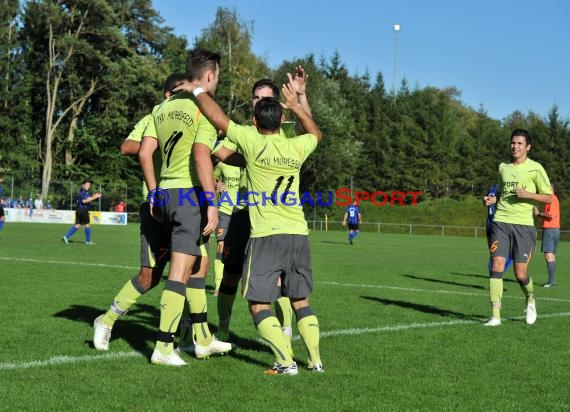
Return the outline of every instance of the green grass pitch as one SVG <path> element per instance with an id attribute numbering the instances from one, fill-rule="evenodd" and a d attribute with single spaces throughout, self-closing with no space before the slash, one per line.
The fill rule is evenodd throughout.
<path id="1" fill-rule="evenodd" d="M 98 352 L 91 347 L 93 318 L 105 311 L 122 285 L 137 273 L 139 261 L 138 227 L 135 223 L 125 227 L 93 226 L 93 246 L 85 246 L 83 230 L 76 233 L 68 246 L 61 241 L 69 226 L 8 223 L 0 233 L 0 290 L 1 294 L 0 375 L 2 397 L 0 410 L 92 410 L 141 411 L 174 410 L 209 411 L 220 410 L 243 411 L 273 410 L 342 411 L 372 410 L 405 411 L 441 411 L 570 410 L 570 292 L 568 243 L 562 243 L 559 250 L 557 287 L 550 289 L 539 287 L 547 278 L 542 255 L 538 250 L 530 265 L 535 285 L 538 319 L 534 326 L 524 324 L 524 298 L 511 270 L 505 275 L 502 327 L 485 329 L 481 323 L 490 316 L 486 245 L 481 238 L 361 233 L 351 247 L 344 232 L 310 232 L 315 286 L 310 300 L 321 325 L 321 352 L 326 371 L 322 375 L 306 371 L 306 352 L 295 331 L 294 351 L 301 369 L 298 376 L 267 376 L 262 373 L 273 363 L 273 355 L 259 340 L 243 299 L 237 297 L 232 323 L 233 339 L 239 347 L 231 354 L 200 361 L 184 355 L 190 364 L 183 368 L 169 368 L 149 364 L 159 317 L 158 303 L 163 284 L 142 297 L 137 305 L 115 325 L 109 352 Z M 209 320 L 214 333 L 217 323 L 212 274 L 207 278 Z"/>

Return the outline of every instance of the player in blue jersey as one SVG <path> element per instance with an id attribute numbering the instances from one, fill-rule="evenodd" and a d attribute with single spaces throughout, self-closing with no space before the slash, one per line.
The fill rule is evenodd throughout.
<path id="1" fill-rule="evenodd" d="M 486 223 L 486 234 L 488 246 L 490 249 L 491 245 L 491 233 L 493 217 L 495 213 L 496 209 L 496 204 L 491 204 L 487 206 L 488 210 L 487 218 Z M 492 197 L 496 197 L 497 193 L 498 185 L 494 183 L 490 188 L 486 196 Z M 505 270 L 509 269 L 512 263 L 510 256 L 506 257 Z M 489 273 L 491 273 L 492 267 L 492 258 L 490 257 L 488 267 L 489 269 Z"/>
<path id="2" fill-rule="evenodd" d="M 91 183 L 89 179 L 85 179 L 82 184 L 82 186 L 77 195 L 77 206 L 75 220 L 75 224 L 62 239 L 68 245 L 69 240 L 82 224 L 85 226 L 85 237 L 87 245 L 93 244 L 91 241 L 91 234 L 89 210 L 90 203 L 100 198 L 102 195 L 98 192 L 90 196 L 89 190 L 91 186 Z"/>
<path id="3" fill-rule="evenodd" d="M 3 229 L 5 221 L 5 214 L 2 202 L 0 197 L 0 231 Z"/>
<path id="4" fill-rule="evenodd" d="M 359 209 L 359 202 L 355 199 L 352 204 L 345 209 L 345 213 L 343 218 L 342 227 L 346 226 L 348 222 L 348 241 L 352 246 L 354 238 L 358 235 L 359 226 L 362 222 L 362 216 Z"/>

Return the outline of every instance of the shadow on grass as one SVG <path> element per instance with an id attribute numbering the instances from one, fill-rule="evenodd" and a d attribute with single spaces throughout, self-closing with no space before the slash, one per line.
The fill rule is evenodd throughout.
<path id="1" fill-rule="evenodd" d="M 114 324 L 110 345 L 116 340 L 123 339 L 136 351 L 144 355 L 150 360 L 153 350 L 160 318 L 160 310 L 155 306 L 144 304 L 136 304 L 125 317 Z M 54 317 L 67 319 L 76 322 L 82 322 L 88 324 L 92 328 L 95 318 L 105 312 L 99 308 L 82 305 L 74 305 L 54 314 Z M 230 341 L 240 349 L 262 352 L 271 352 L 270 348 L 255 340 L 249 339 L 230 333 Z M 267 364 L 245 354 L 232 351 L 228 355 L 241 361 L 267 367 Z M 92 334 L 84 343 L 93 348 Z M 217 327 L 209 323 L 209 328 L 213 333 L 217 332 Z M 175 343 L 179 335 L 178 330 L 175 336 Z"/>
<path id="2" fill-rule="evenodd" d="M 128 314 L 125 318 L 116 322 L 113 328 L 110 345 L 116 340 L 121 339 L 125 340 L 134 350 L 143 354 L 149 358 L 155 345 L 153 345 L 156 335 L 156 327 L 151 327 L 148 325 L 158 325 L 160 313 L 156 307 L 144 304 L 137 304 Z M 81 305 L 72 305 L 72 306 L 54 314 L 54 317 L 64 318 L 74 321 L 87 323 L 92 328 L 93 322 L 95 318 L 105 312 L 98 308 Z M 91 336 L 85 343 L 94 348 Z"/>
<path id="3" fill-rule="evenodd" d="M 392 305 L 401 307 L 407 309 L 411 309 L 419 312 L 438 315 L 444 317 L 450 317 L 463 320 L 482 321 L 484 317 L 474 314 L 469 314 L 441 309 L 433 306 L 414 303 L 396 300 L 386 299 L 373 296 L 361 296 L 361 298 L 380 303 L 384 305 Z"/>
<path id="4" fill-rule="evenodd" d="M 336 241 L 324 240 L 319 243 L 328 244 L 337 244 L 344 245 L 348 245 L 350 244 L 346 241 L 340 242 L 342 241 Z"/>
<path id="5" fill-rule="evenodd" d="M 479 278 L 489 279 L 489 276 L 487 275 L 476 274 L 470 273 L 454 272 L 450 272 L 450 274 L 455 275 L 470 277 L 474 277 Z M 516 280 L 510 279 L 503 279 L 503 282 L 517 282 Z"/>
<path id="6" fill-rule="evenodd" d="M 478 285 L 466 284 L 456 282 L 448 281 L 437 279 L 425 277 L 413 275 L 411 274 L 402 274 L 402 276 L 413 279 L 419 280 L 423 280 L 429 282 L 458 286 L 476 289 L 483 290 L 487 289 L 486 288 L 482 286 Z"/>

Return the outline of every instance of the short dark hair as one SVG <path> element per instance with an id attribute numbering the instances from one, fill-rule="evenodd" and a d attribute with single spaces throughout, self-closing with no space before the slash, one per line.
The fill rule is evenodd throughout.
<path id="1" fill-rule="evenodd" d="M 89 178 L 85 178 L 82 183 L 83 185 L 87 183 L 91 183 L 90 179 Z"/>
<path id="2" fill-rule="evenodd" d="M 279 99 L 280 97 L 280 92 L 279 88 L 274 81 L 268 78 L 264 78 L 255 82 L 252 89 L 252 96 L 254 95 L 256 90 L 264 87 L 268 87 L 272 89 L 274 97 L 274 98 Z"/>
<path id="3" fill-rule="evenodd" d="M 186 74 L 190 81 L 198 79 L 202 75 L 205 70 L 215 70 L 217 65 L 219 66 L 221 59 L 220 54 L 203 49 L 198 48 L 188 52 L 186 63 Z"/>
<path id="4" fill-rule="evenodd" d="M 282 115 L 282 107 L 278 99 L 269 97 L 264 97 L 257 102 L 254 109 L 254 116 L 257 123 L 257 127 L 262 130 L 269 131 L 274 131 L 280 128 Z"/>
<path id="5" fill-rule="evenodd" d="M 527 145 L 530 145 L 532 142 L 532 138 L 530 134 L 527 130 L 523 129 L 515 129 L 511 134 L 511 141 L 513 137 L 518 136 L 524 137 Z"/>
<path id="6" fill-rule="evenodd" d="M 163 92 L 165 93 L 171 91 L 178 85 L 178 83 L 189 78 L 188 77 L 185 73 L 171 73 L 165 80 L 163 86 Z"/>

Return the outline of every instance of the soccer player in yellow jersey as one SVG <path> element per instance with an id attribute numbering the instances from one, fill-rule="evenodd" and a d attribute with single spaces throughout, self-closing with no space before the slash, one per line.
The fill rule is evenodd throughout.
<path id="1" fill-rule="evenodd" d="M 218 296 L 217 306 L 219 319 L 219 326 L 218 333 L 221 338 L 229 337 L 229 328 L 233 304 L 237 293 L 237 287 L 242 275 L 243 260 L 247 243 L 249 239 L 251 227 L 247 207 L 244 202 L 236 202 L 227 233 L 228 241 L 224 243 L 222 254 L 222 261 L 224 265 L 223 277 Z M 290 352 L 292 353 L 291 341 L 292 337 L 292 318 L 293 312 L 289 298 L 281 295 L 275 303 L 276 312 L 289 346 Z M 295 71 L 295 77 L 289 76 L 289 81 L 296 93 L 300 104 L 307 113 L 311 116 L 311 110 L 306 95 L 306 84 L 308 77 L 302 66 L 296 66 Z M 254 110 L 257 102 L 264 97 L 271 97 L 279 99 L 280 93 L 278 86 L 272 80 L 265 78 L 255 82 L 252 88 L 252 109 Z M 280 134 L 287 137 L 293 137 L 304 132 L 301 122 L 289 122 L 281 123 Z M 242 193 L 247 192 L 246 174 L 242 168 L 241 181 Z M 235 146 L 231 146 L 235 151 Z"/>
<path id="2" fill-rule="evenodd" d="M 219 341 L 210 333 L 207 321 L 207 306 L 205 290 L 205 278 L 208 266 L 206 247 L 209 235 L 214 231 L 218 221 L 218 210 L 214 203 L 215 185 L 213 175 L 213 167 L 210 154 L 217 138 L 217 130 L 200 112 L 192 95 L 178 92 L 153 112 L 155 133 L 146 132 L 139 150 L 139 159 L 153 205 L 151 212 L 157 219 L 164 220 L 169 231 L 171 254 L 168 277 L 161 298 L 161 316 L 155 349 L 151 358 L 152 363 L 173 366 L 181 366 L 187 364 L 173 347 L 173 335 L 177 329 L 182 315 L 185 299 L 189 303 L 193 332 L 195 354 L 199 359 L 231 350 L 231 344 Z M 194 49 L 187 56 L 187 75 L 190 80 L 204 82 L 210 85 L 209 92 L 214 94 L 218 83 L 220 55 L 201 49 Z M 155 179 L 152 155 L 158 148 L 162 153 L 162 164 L 159 187 Z"/>
<path id="3" fill-rule="evenodd" d="M 218 296 L 219 289 L 223 276 L 224 265 L 222 262 L 222 256 L 224 245 L 224 240 L 234 208 L 237 199 L 237 195 L 240 185 L 241 171 L 240 167 L 229 165 L 223 162 L 219 161 L 215 167 L 214 172 L 214 176 L 217 181 L 218 196 L 219 220 L 216 230 L 216 239 L 217 243 L 216 256 L 214 263 L 215 287 L 214 296 Z M 222 190 L 218 190 L 221 186 Z"/>
<path id="4" fill-rule="evenodd" d="M 275 365 L 266 373 L 296 375 L 298 371 L 296 363 L 288 350 L 287 343 L 279 322 L 270 306 L 279 297 L 278 280 L 282 282 L 281 289 L 290 299 L 296 315 L 298 330 L 309 352 L 309 368 L 314 371 L 323 372 L 319 350 L 319 322 L 310 306 L 308 296 L 312 290 L 312 275 L 307 223 L 300 204 L 291 199 L 300 196 L 299 189 L 300 168 L 305 160 L 315 149 L 321 138 L 321 131 L 299 102 L 292 84 L 283 85 L 282 91 L 285 98 L 284 107 L 292 111 L 307 133 L 293 138 L 288 138 L 280 134 L 282 118 L 282 107 L 278 100 L 273 98 L 263 98 L 255 105 L 254 114 L 255 128 L 234 124 L 206 91 L 211 90 L 212 82 L 194 82 L 197 87 L 193 91 L 201 110 L 217 128 L 225 132 L 228 139 L 245 158 L 249 193 L 247 200 L 251 225 L 251 238 L 247 249 L 243 277 L 244 290 L 255 325 L 263 340 L 269 344 L 276 358 Z"/>
<path id="5" fill-rule="evenodd" d="M 492 317 L 484 326 L 501 326 L 501 301 L 503 289 L 503 275 L 506 259 L 509 255 L 512 260 L 516 278 L 526 298 L 526 323 L 530 325 L 535 323 L 537 316 L 532 280 L 528 273 L 528 265 L 536 245 L 536 231 L 533 218 L 533 208 L 536 203 L 550 203 L 552 198 L 549 178 L 541 164 L 528 158 L 528 153 L 531 148 L 531 136 L 527 130 L 517 129 L 511 133 L 511 162 L 499 164 L 498 190 L 499 196 L 484 196 L 483 201 L 485 207 L 496 203 L 496 210 L 492 220 L 490 251 L 492 262 L 490 281 L 490 298 L 492 309 Z"/>
<path id="6" fill-rule="evenodd" d="M 143 200 L 139 208 L 140 224 L 140 242 L 141 246 L 140 255 L 140 269 L 138 275 L 126 282 L 114 299 L 110 307 L 106 313 L 97 317 L 94 322 L 94 335 L 93 339 L 94 347 L 98 350 L 108 350 L 112 329 L 116 320 L 128 312 L 130 308 L 140 297 L 158 284 L 169 257 L 168 243 L 164 226 L 151 217 L 149 203 L 146 199 L 149 191 L 143 181 Z M 152 114 L 148 114 L 137 123 L 129 135 L 122 143 L 120 149 L 121 154 L 136 156 L 146 129 L 149 123 L 154 121 Z M 163 85 L 163 92 L 166 99 L 173 95 L 172 89 L 187 77 L 182 73 L 175 73 L 168 76 Z M 161 162 L 159 152 L 155 152 L 154 167 L 159 170 Z"/>

